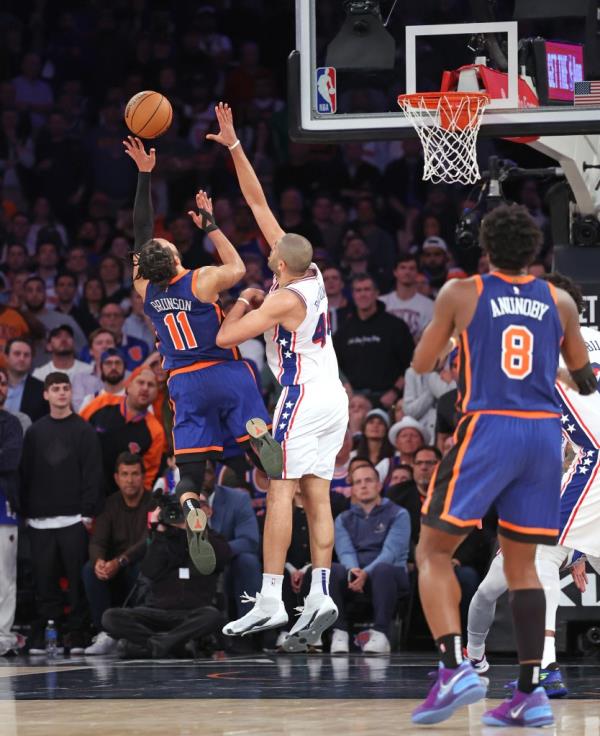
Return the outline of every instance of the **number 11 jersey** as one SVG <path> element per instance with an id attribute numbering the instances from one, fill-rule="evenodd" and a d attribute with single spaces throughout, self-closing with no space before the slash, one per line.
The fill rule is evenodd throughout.
<path id="1" fill-rule="evenodd" d="M 207 361 L 239 360 L 238 348 L 228 349 L 221 348 L 216 345 L 216 337 L 223 320 L 222 312 L 218 303 L 201 302 L 193 293 L 193 284 L 198 272 L 186 270 L 174 277 L 165 289 L 148 282 L 144 304 L 144 312 L 151 319 L 159 341 L 158 349 L 163 358 L 163 367 L 168 370 L 180 368 Z"/>
<path id="2" fill-rule="evenodd" d="M 460 336 L 459 379 L 459 408 L 463 413 L 482 412 L 507 413 L 519 415 L 560 414 L 560 406 L 555 384 L 563 331 L 556 303 L 556 292 L 550 283 L 528 276 L 510 276 L 495 272 L 475 278 L 479 296 L 475 312 L 470 323 Z"/>

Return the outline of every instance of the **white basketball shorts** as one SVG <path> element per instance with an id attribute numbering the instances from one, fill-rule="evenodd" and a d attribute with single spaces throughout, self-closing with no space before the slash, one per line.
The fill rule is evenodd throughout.
<path id="1" fill-rule="evenodd" d="M 283 451 L 283 479 L 298 479 L 307 475 L 312 475 L 328 480 L 332 480 L 336 457 L 342 446 L 348 423 L 348 397 L 340 381 L 323 383 L 317 380 L 303 385 L 284 387 L 276 408 L 273 421 L 273 433 L 276 440 L 281 444 Z"/>

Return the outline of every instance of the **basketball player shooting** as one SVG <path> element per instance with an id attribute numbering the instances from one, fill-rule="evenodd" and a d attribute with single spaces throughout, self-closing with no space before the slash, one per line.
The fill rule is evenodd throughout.
<path id="1" fill-rule="evenodd" d="M 441 658 L 437 679 L 425 701 L 413 712 L 413 722 L 427 724 L 446 720 L 458 707 L 482 699 L 487 691 L 468 660 L 463 661 L 459 610 L 460 590 L 451 565 L 455 550 L 493 504 L 498 512 L 499 535 L 517 642 L 520 670 L 513 697 L 482 716 L 486 726 L 541 726 L 553 724 L 552 709 L 538 678 L 544 644 L 545 596 L 535 568 L 536 545 L 555 545 L 558 537 L 561 464 L 561 411 L 555 386 L 560 351 L 580 394 L 592 394 L 598 388 L 579 326 L 579 316 L 573 300 L 564 290 L 525 274 L 541 243 L 541 232 L 524 207 L 500 206 L 483 219 L 479 239 L 491 262 L 491 273 L 446 283 L 435 302 L 433 319 L 415 350 L 412 367 L 419 373 L 431 371 L 440 357 L 447 355 L 457 341 L 451 335 L 459 335 L 459 406 L 463 414 L 455 435 L 456 444 L 441 462 L 431 482 L 423 508 L 422 529 L 417 552 L 420 598 Z"/>
<path id="2" fill-rule="evenodd" d="M 264 332 L 269 366 L 283 388 L 274 416 L 274 435 L 283 448 L 283 472 L 280 480 L 271 478 L 268 492 L 263 552 L 264 570 L 262 589 L 256 596 L 254 608 L 243 617 L 226 625 L 223 630 L 226 635 L 247 634 L 284 625 L 288 620 L 281 594 L 286 553 L 291 542 L 293 499 L 299 484 L 309 525 L 312 567 L 311 587 L 302 613 L 284 644 L 285 651 L 302 651 L 317 641 L 324 630 L 337 619 L 337 609 L 329 595 L 329 578 L 334 538 L 334 529 L 329 495 L 336 457 L 342 445 L 348 422 L 348 399 L 341 383 L 328 320 L 328 305 L 321 273 L 312 260 L 312 247 L 305 238 L 282 230 L 268 206 L 264 193 L 236 135 L 230 108 L 222 103 L 216 109 L 220 132 L 206 137 L 228 147 L 231 153 L 242 193 L 271 249 L 268 264 L 276 276 L 269 296 L 257 289 L 244 290 L 224 321 L 217 337 L 217 345 L 224 349 Z"/>
<path id="3" fill-rule="evenodd" d="M 282 450 L 268 433 L 267 425 L 270 421 L 250 367 L 240 357 L 235 343 L 224 349 L 215 343 L 223 314 L 218 302 L 219 293 L 234 286 L 245 274 L 245 266 L 235 248 L 218 227 L 213 217 L 211 199 L 201 190 L 196 197 L 198 212 L 189 212 L 195 225 L 205 231 L 215 247 L 222 264 L 191 271 L 182 267 L 180 254 L 174 244 L 162 238 L 153 237 L 153 211 L 150 187 L 150 176 L 156 162 L 155 149 L 147 153 L 140 139 L 130 136 L 124 141 L 125 151 L 137 165 L 139 173 L 134 208 L 134 286 L 144 301 L 144 312 L 151 320 L 158 338 L 158 348 L 163 358 L 163 366 L 169 371 L 168 388 L 174 411 L 173 445 L 175 457 L 181 476 L 175 490 L 184 511 L 191 559 L 202 574 L 211 574 L 215 566 L 214 552 L 206 537 L 207 518 L 200 506 L 197 493 L 202 489 L 206 460 L 239 454 L 250 443 L 246 423 L 250 421 L 262 429 L 258 450 L 262 466 L 270 475 L 281 476 Z"/>

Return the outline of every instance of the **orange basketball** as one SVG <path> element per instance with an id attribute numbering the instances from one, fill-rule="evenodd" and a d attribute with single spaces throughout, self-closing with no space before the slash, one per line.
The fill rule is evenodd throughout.
<path id="1" fill-rule="evenodd" d="M 171 104 L 165 96 L 155 91 L 142 91 L 133 96 L 126 105 L 124 116 L 125 122 L 130 131 L 135 135 L 147 139 L 156 138 L 165 133 L 171 125 L 173 113 Z"/>

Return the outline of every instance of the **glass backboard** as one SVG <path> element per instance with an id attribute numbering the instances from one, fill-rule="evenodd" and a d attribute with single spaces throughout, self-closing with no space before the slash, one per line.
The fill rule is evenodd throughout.
<path id="1" fill-rule="evenodd" d="M 296 0 L 296 49 L 289 61 L 289 83 L 293 138 L 307 141 L 398 138 L 413 134 L 412 126 L 397 106 L 399 94 L 443 90 L 486 91 L 492 100 L 483 118 L 480 135 L 509 136 L 567 135 L 600 132 L 600 47 L 598 43 L 598 0 L 420 0 L 416 1 L 370 0 Z"/>

